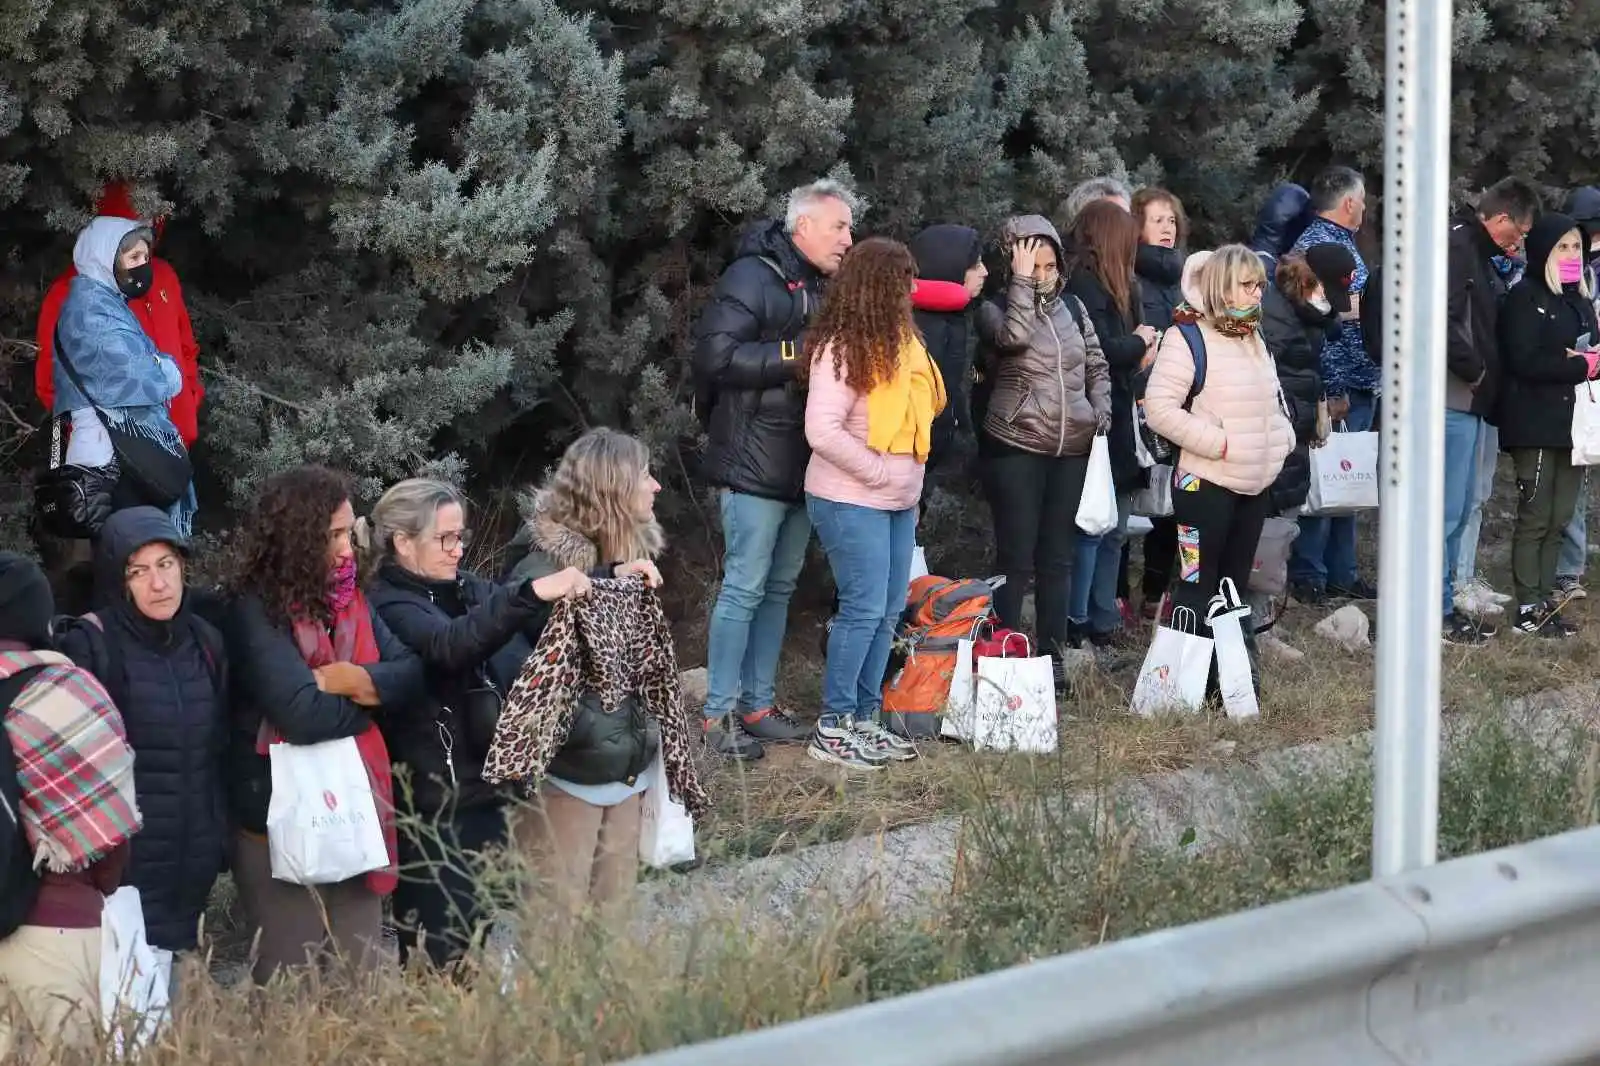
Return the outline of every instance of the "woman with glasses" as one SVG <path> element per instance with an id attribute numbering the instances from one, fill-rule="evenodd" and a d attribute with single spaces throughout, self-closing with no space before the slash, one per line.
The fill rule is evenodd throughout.
<path id="1" fill-rule="evenodd" d="M 420 478 L 400 482 L 388 490 L 374 508 L 371 519 L 357 521 L 356 544 L 377 563 L 370 590 L 371 603 L 388 629 L 423 661 L 427 697 L 378 718 L 398 771 L 395 792 L 399 821 L 400 882 L 392 899 L 404 957 L 422 948 L 435 966 L 448 966 L 459 960 L 488 914 L 473 876 L 484 852 L 507 841 L 506 796 L 482 780 L 481 767 L 493 736 L 501 704 L 538 638 L 552 601 L 587 592 L 590 578 L 570 566 L 508 590 L 461 568 L 470 539 L 464 497 L 448 483 Z"/>

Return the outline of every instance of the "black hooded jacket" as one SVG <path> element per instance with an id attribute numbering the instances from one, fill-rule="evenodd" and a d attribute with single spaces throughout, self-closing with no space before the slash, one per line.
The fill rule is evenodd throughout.
<path id="1" fill-rule="evenodd" d="M 933 422 L 929 467 L 937 465 L 948 452 L 958 433 L 971 433 L 970 384 L 972 370 L 971 321 L 968 311 L 937 311 L 918 308 L 914 297 L 913 318 L 928 350 L 940 371 L 950 400 Z M 908 246 L 917 261 L 919 278 L 961 284 L 982 253 L 978 231 L 962 225 L 944 224 L 927 227 L 912 238 Z"/>
<path id="2" fill-rule="evenodd" d="M 713 483 L 740 493 L 789 502 L 802 499 L 805 471 L 811 454 L 804 432 L 805 393 L 796 381 L 801 333 L 820 305 L 823 277 L 797 250 L 780 220 L 757 223 L 745 233 L 733 262 L 726 268 L 696 325 L 693 367 L 697 408 L 705 422 L 709 438 L 701 472 Z"/>
<path id="3" fill-rule="evenodd" d="M 410 768 L 409 789 L 397 788 L 397 801 L 419 812 L 434 814 L 445 809 L 453 798 L 458 809 L 497 803 L 501 793 L 482 781 L 481 772 L 502 702 L 530 655 L 549 614 L 549 606 L 536 599 L 525 582 L 514 592 L 465 571 L 452 581 L 433 580 L 413 574 L 392 561 L 382 564 L 369 591 L 369 603 L 396 638 L 412 649 L 425 665 L 426 697 L 378 719 L 393 760 Z"/>
<path id="4" fill-rule="evenodd" d="M 1263 300 L 1262 336 L 1276 364 L 1277 373 L 1295 435 L 1295 446 L 1270 490 L 1275 509 L 1281 514 L 1299 509 L 1308 497 L 1310 476 L 1309 447 L 1316 436 L 1317 410 L 1324 390 L 1320 370 L 1322 349 L 1338 317 L 1290 299 L 1278 288 L 1269 289 Z"/>
<path id="5" fill-rule="evenodd" d="M 1182 269 L 1187 256 L 1181 249 L 1142 244 L 1138 248 L 1135 261 L 1135 274 L 1138 282 L 1141 305 L 1141 322 L 1162 332 L 1172 325 L 1175 310 L 1183 300 L 1181 288 Z"/>
<path id="6" fill-rule="evenodd" d="M 1543 215 L 1528 234 L 1526 245 L 1528 270 L 1506 298 L 1499 315 L 1502 375 L 1497 414 L 1502 449 L 1545 448 L 1565 451 L 1572 447 L 1571 428 L 1576 386 L 1587 380 L 1587 361 L 1567 355 L 1582 334 L 1589 334 L 1591 344 L 1600 344 L 1600 330 L 1591 300 L 1574 284 L 1563 285 L 1561 292 L 1552 292 L 1545 280 L 1545 266 L 1563 235 L 1578 227 L 1586 250 L 1590 236 L 1569 216 L 1552 213 Z"/>
<path id="7" fill-rule="evenodd" d="M 1269 285 L 1275 270 L 1276 260 L 1290 250 L 1304 231 L 1311 218 L 1309 193 L 1298 184 L 1285 182 L 1275 187 L 1269 194 L 1259 210 L 1249 247 L 1265 261 Z"/>
<path id="8" fill-rule="evenodd" d="M 1499 318 L 1508 287 L 1492 263 L 1501 252 L 1476 214 L 1469 211 L 1451 223 L 1448 240 L 1447 315 L 1446 345 L 1448 374 L 1445 393 L 1451 409 L 1464 410 L 1493 422 L 1497 415 L 1502 374 Z"/>
<path id="9" fill-rule="evenodd" d="M 224 791 L 224 759 L 228 735 L 227 663 L 220 634 L 192 610 L 187 592 L 177 614 L 169 621 L 152 621 L 135 608 L 126 591 L 125 572 L 128 559 L 142 547 L 160 542 L 181 550 L 182 542 L 165 513 L 150 506 L 119 510 L 107 520 L 95 549 L 95 615 L 57 622 L 57 644 L 61 651 L 101 680 L 120 710 L 135 757 L 135 788 L 144 826 L 134 837 L 124 883 L 139 888 L 150 944 L 179 952 L 196 948 L 199 923 L 216 876 L 224 869 L 228 831 Z"/>

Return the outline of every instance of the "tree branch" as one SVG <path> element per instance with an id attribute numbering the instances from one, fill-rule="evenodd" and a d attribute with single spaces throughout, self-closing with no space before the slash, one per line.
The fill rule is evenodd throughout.
<path id="1" fill-rule="evenodd" d="M 312 411 L 306 406 L 277 395 L 218 367 L 205 365 L 200 368 L 204 374 L 222 379 L 254 392 L 262 398 L 304 415 L 309 415 Z"/>

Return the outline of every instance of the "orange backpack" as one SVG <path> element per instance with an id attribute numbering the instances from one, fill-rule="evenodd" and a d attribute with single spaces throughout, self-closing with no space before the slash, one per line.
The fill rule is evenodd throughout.
<path id="1" fill-rule="evenodd" d="M 941 714 L 949 695 L 960 640 L 975 640 L 992 619 L 994 587 L 979 579 L 951 579 L 926 575 L 912 581 L 896 639 L 904 660 L 884 684 L 882 708 L 886 727 L 903 736 L 920 740 L 939 736 Z"/>

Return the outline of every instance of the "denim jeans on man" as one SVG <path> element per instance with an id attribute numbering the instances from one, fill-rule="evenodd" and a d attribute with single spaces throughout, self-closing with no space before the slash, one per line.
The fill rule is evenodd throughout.
<path id="1" fill-rule="evenodd" d="M 1482 418 L 1466 412 L 1450 410 L 1446 412 L 1445 435 L 1444 500 L 1443 528 L 1445 532 L 1442 613 L 1447 618 L 1454 612 L 1454 574 L 1459 559 L 1462 538 L 1467 528 L 1478 478 L 1477 458 L 1485 424 Z"/>
<path id="2" fill-rule="evenodd" d="M 1485 423 L 1481 432 L 1478 453 L 1475 463 L 1477 475 L 1471 489 L 1473 495 L 1469 503 L 1470 509 L 1466 528 L 1463 534 L 1455 571 L 1455 588 L 1460 589 L 1478 577 L 1476 562 L 1484 506 L 1492 497 L 1500 452 L 1498 428 Z"/>
<path id="3" fill-rule="evenodd" d="M 1357 516 L 1301 517 L 1299 523 L 1300 532 L 1291 549 L 1290 578 L 1294 583 L 1322 588 L 1349 585 L 1357 580 Z M 1348 395 L 1350 410 L 1343 422 L 1334 428 L 1352 432 L 1367 432 L 1372 428 L 1376 411 L 1375 396 L 1370 392 L 1352 390 Z"/>
<path id="4" fill-rule="evenodd" d="M 1074 626 L 1087 627 L 1090 621 L 1096 564 L 1098 559 L 1101 537 L 1088 535 L 1079 531 L 1075 543 L 1068 601 L 1068 620 Z"/>
<path id="5" fill-rule="evenodd" d="M 1587 555 L 1587 531 L 1589 500 L 1589 481 L 1585 468 L 1585 476 L 1579 493 L 1573 518 L 1564 531 L 1561 551 L 1557 572 L 1558 579 L 1580 580 L 1585 572 Z"/>
<path id="6" fill-rule="evenodd" d="M 711 616 L 708 645 L 708 694 L 704 714 L 709 719 L 720 720 L 733 713 L 751 713 L 774 705 L 776 675 L 785 635 L 789 604 L 805 561 L 812 526 L 804 506 L 724 490 L 720 494 L 725 547 L 721 588 Z"/>
<path id="7" fill-rule="evenodd" d="M 845 715 L 860 720 L 877 720 L 881 708 L 883 683 L 891 652 L 895 625 L 905 609 L 916 533 L 916 509 L 888 511 L 830 501 L 808 494 L 806 507 L 831 566 L 839 596 L 839 609 L 829 636 L 824 676 L 822 726 L 833 726 Z"/>

